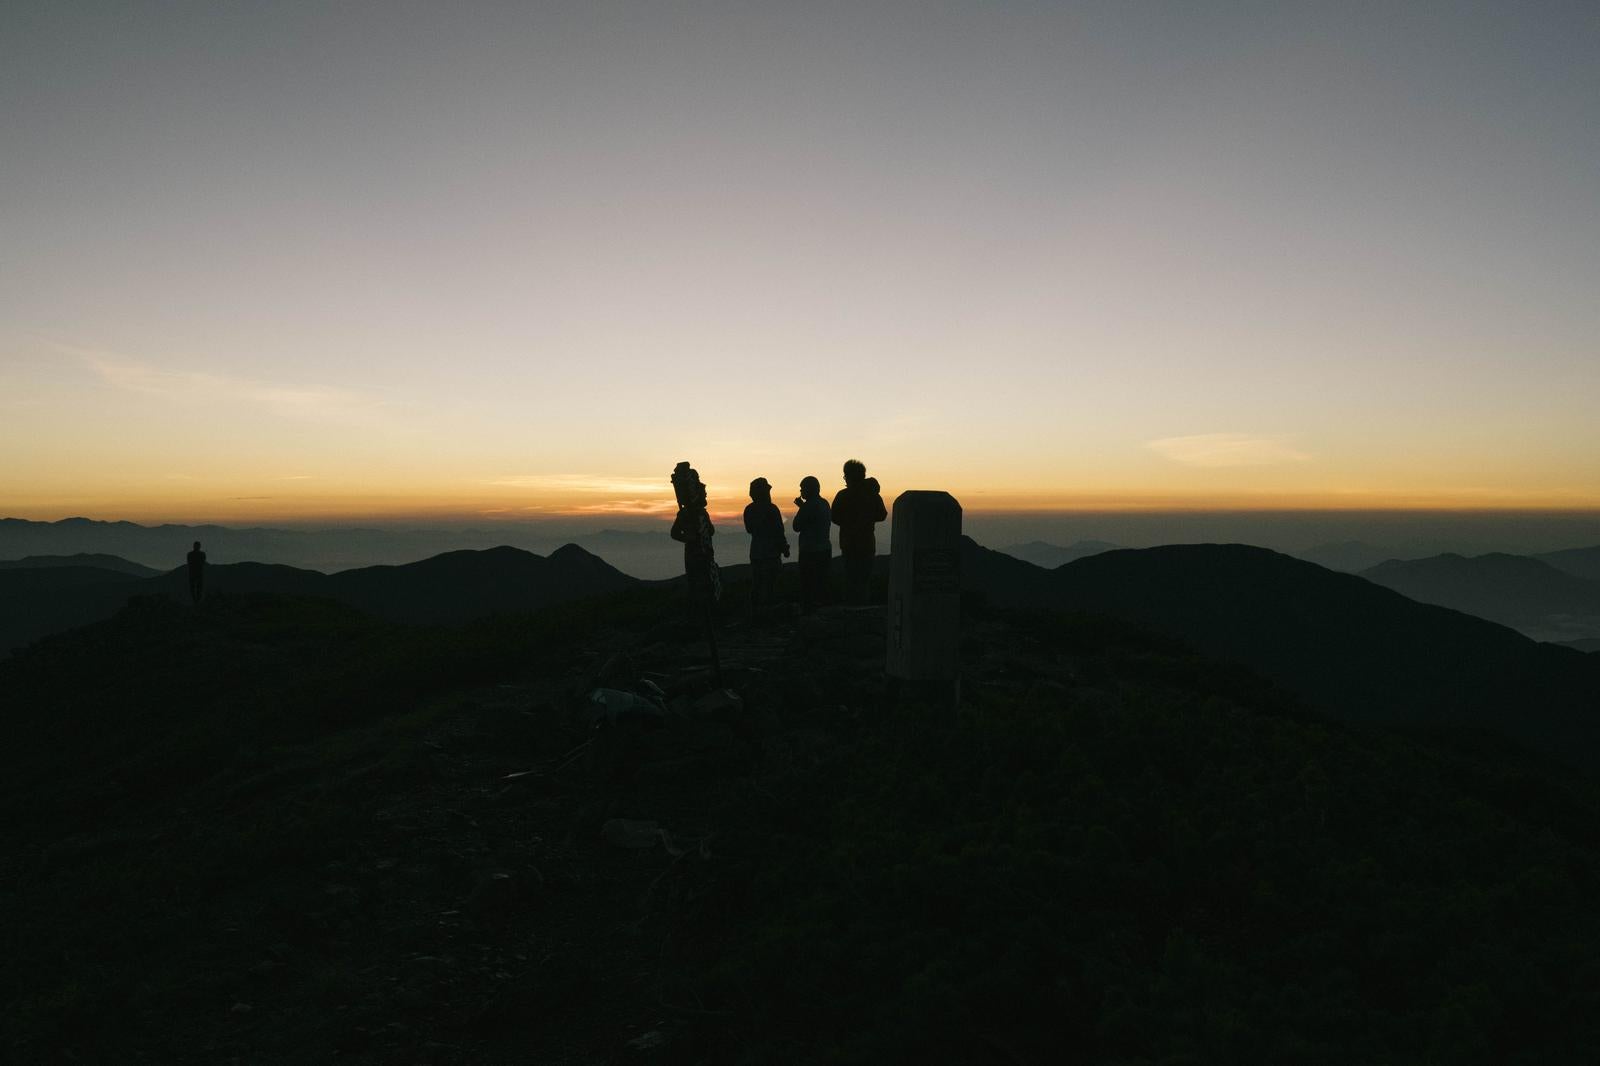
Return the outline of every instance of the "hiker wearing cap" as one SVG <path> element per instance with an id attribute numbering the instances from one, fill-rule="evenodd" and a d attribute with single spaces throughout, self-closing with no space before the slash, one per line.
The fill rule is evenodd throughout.
<path id="1" fill-rule="evenodd" d="M 828 584 L 832 554 L 830 504 L 821 493 L 820 481 L 814 476 L 807 476 L 800 483 L 800 496 L 795 499 L 797 509 L 792 526 L 799 535 L 799 552 L 798 556 L 802 610 L 809 612 L 817 606 L 828 602 Z"/>
<path id="2" fill-rule="evenodd" d="M 783 558 L 791 553 L 781 512 L 772 501 L 770 482 L 759 476 L 750 483 L 749 492 L 752 501 L 744 510 L 745 527 L 751 538 L 750 554 L 752 587 L 751 598 L 752 609 L 771 604 L 774 600 L 776 580 Z"/>

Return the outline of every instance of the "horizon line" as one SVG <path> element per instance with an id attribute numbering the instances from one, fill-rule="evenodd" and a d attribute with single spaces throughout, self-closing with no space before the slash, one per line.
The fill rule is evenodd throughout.
<path id="1" fill-rule="evenodd" d="M 540 514 L 498 515 L 473 512 L 362 512 L 319 515 L 221 516 L 102 518 L 79 512 L 38 512 L 0 515 L 0 520 L 55 524 L 74 520 L 110 524 L 124 522 L 144 527 L 205 525 L 241 528 L 378 525 L 437 522 L 459 525 L 470 523 L 498 526 L 593 523 L 597 529 L 624 524 L 665 522 L 669 514 L 612 514 L 547 512 Z M 1561 507 L 1546 505 L 1487 505 L 1413 504 L 1382 506 L 1366 505 L 1219 505 L 1152 504 L 1132 506 L 1030 507 L 998 508 L 962 507 L 968 516 L 1036 519 L 1082 516 L 1130 517 L 1144 515 L 1231 515 L 1236 516 L 1353 515 L 1509 516 L 1591 518 L 1600 520 L 1600 504 Z M 735 520 L 743 511 L 711 508 L 713 519 Z"/>

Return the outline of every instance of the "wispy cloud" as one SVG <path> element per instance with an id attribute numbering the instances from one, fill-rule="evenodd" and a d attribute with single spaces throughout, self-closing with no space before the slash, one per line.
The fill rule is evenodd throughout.
<path id="1" fill-rule="evenodd" d="M 676 509 L 676 499 L 670 495 L 665 499 L 617 499 L 593 504 L 577 505 L 560 509 L 555 513 L 578 515 L 660 515 L 673 513 Z"/>
<path id="2" fill-rule="evenodd" d="M 553 474 L 503 476 L 484 480 L 484 484 L 501 487 L 510 487 L 542 492 L 612 495 L 649 495 L 664 494 L 671 498 L 670 481 L 666 475 L 652 478 L 593 474 L 565 473 Z"/>
<path id="3" fill-rule="evenodd" d="M 519 489 L 555 497 L 551 502 L 521 509 L 556 515 L 648 515 L 671 514 L 677 507 L 668 476 L 648 477 L 585 473 L 559 473 L 528 475 L 507 475 L 486 479 L 482 483 L 490 486 Z M 568 502 L 575 498 L 602 497 L 591 502 Z"/>
<path id="4" fill-rule="evenodd" d="M 1158 439 L 1147 442 L 1147 447 L 1166 458 L 1185 465 L 1209 468 L 1276 465 L 1306 461 L 1311 456 L 1292 447 L 1282 437 L 1265 437 L 1234 433 L 1211 433 Z"/>
<path id="5" fill-rule="evenodd" d="M 108 386 L 120 390 L 195 405 L 233 404 L 251 407 L 285 419 L 370 427 L 386 418 L 391 404 L 374 395 L 354 390 L 311 384 L 288 384 L 195 371 L 166 369 L 118 354 L 60 344 L 57 349 L 82 361 Z"/>

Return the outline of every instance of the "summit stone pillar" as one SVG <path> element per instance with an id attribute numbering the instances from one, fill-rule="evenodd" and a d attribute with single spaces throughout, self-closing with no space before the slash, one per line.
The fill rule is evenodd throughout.
<path id="1" fill-rule="evenodd" d="M 913 490 L 901 493 L 894 502 L 891 520 L 891 558 L 887 613 L 887 650 L 886 673 L 892 686 L 899 681 L 932 681 L 953 683 L 959 693 L 960 662 L 961 554 L 962 508 L 948 492 Z"/>

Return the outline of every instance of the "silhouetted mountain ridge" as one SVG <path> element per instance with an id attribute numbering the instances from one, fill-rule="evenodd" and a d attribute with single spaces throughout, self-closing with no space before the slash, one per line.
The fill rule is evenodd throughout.
<path id="1" fill-rule="evenodd" d="M 1329 569 L 1352 573 L 1357 573 L 1395 557 L 1396 551 L 1356 540 L 1320 544 L 1302 551 L 1290 553 L 1295 557 L 1315 563 Z"/>
<path id="2" fill-rule="evenodd" d="M 1036 540 L 999 549 L 1005 554 L 1050 569 L 1092 555 L 1120 548 L 1115 544 L 1099 540 L 1086 539 L 1076 541 L 1066 547 Z"/>
<path id="3" fill-rule="evenodd" d="M 1578 577 L 1594 580 L 1600 580 L 1600 546 L 1593 546 L 1533 554 L 1531 557 Z"/>
<path id="4" fill-rule="evenodd" d="M 116 555 L 162 572 L 181 565 L 192 541 L 199 540 L 215 563 L 247 560 L 288 565 L 330 573 L 373 565 L 400 565 L 454 550 L 484 550 L 507 543 L 547 556 L 567 542 L 577 543 L 633 576 L 659 578 L 671 575 L 681 566 L 681 548 L 665 537 L 666 523 L 651 531 L 606 529 L 595 532 L 573 527 L 573 523 L 545 521 L 494 523 L 489 529 L 448 526 L 443 528 L 375 527 L 245 527 L 169 524 L 155 526 L 84 519 L 43 522 L 0 518 L 0 558 L 91 553 Z M 733 554 L 742 554 L 744 535 L 741 529 L 723 530 Z"/>
<path id="5" fill-rule="evenodd" d="M 1539 645 L 1501 626 L 1445 608 L 1417 603 L 1365 579 L 1332 571 L 1270 550 L 1243 545 L 1187 545 L 1106 551 L 1049 571 L 966 540 L 963 581 L 996 605 L 1092 613 L 1128 620 L 1179 637 L 1208 654 L 1245 665 L 1302 697 L 1310 706 L 1352 720 L 1426 728 L 1487 729 L 1561 757 L 1583 761 L 1600 758 L 1600 680 L 1594 660 L 1571 649 Z M 491 613 L 525 610 L 623 590 L 639 583 L 578 546 L 566 545 L 546 557 L 508 546 L 448 552 L 405 565 L 360 568 L 331 575 L 270 564 L 242 563 L 209 567 L 208 593 L 255 593 L 328 598 L 397 622 L 454 624 Z M 70 574 L 70 569 L 3 572 L 15 582 L 17 573 L 58 574 L 48 591 L 33 591 L 34 609 L 8 615 L 0 635 L 13 643 L 109 614 L 134 595 L 158 594 L 182 602 L 188 595 L 182 568 L 143 581 L 123 575 Z M 24 578 L 12 603 L 29 601 Z M 737 582 L 744 568 L 732 565 L 726 574 Z"/>
<path id="6" fill-rule="evenodd" d="M 546 557 L 512 547 L 453 551 L 404 565 L 365 567 L 329 574 L 278 564 L 244 562 L 207 565 L 206 595 L 235 594 L 317 597 L 338 601 L 395 622 L 454 624 L 496 612 L 531 610 L 563 602 L 620 591 L 640 583 L 575 545 L 566 545 Z M 189 598 L 187 570 L 183 566 L 147 580 L 112 571 L 78 567 L 0 571 L 0 589 L 9 590 L 0 618 L 0 652 L 55 631 L 104 618 L 135 596 L 157 595 L 184 602 Z"/>
<path id="7" fill-rule="evenodd" d="M 0 570 L 11 569 L 44 569 L 68 567 L 85 567 L 118 572 L 135 576 L 148 577 L 155 576 L 162 571 L 113 555 L 102 553 L 78 553 L 69 555 L 32 555 L 19 559 L 0 562 Z"/>
<path id="8" fill-rule="evenodd" d="M 453 551 L 411 564 L 361 568 L 331 575 L 329 596 L 396 621 L 457 623 L 489 613 L 533 609 L 555 603 L 619 591 L 638 584 L 637 580 L 621 573 L 584 549 L 568 544 L 546 557 L 506 545 L 481 551 Z"/>
<path id="9" fill-rule="evenodd" d="M 1537 640 L 1568 640 L 1600 635 L 1600 582 L 1578 577 L 1535 558 L 1495 552 L 1471 557 L 1448 553 L 1427 558 L 1405 561 L 1389 561 L 1362 572 L 1361 576 L 1420 602 L 1446 606 L 1510 626 Z"/>
<path id="10" fill-rule="evenodd" d="M 1480 729 L 1497 732 L 1554 756 L 1590 764 L 1600 761 L 1600 669 L 1587 657 L 1568 649 L 1537 643 L 1505 627 L 1452 610 L 1416 602 L 1373 583 L 1265 549 L 1244 545 L 1186 545 L 1108 552 L 1047 571 L 982 548 L 969 540 L 964 547 L 965 582 L 996 604 L 1088 612 L 1129 620 L 1177 636 L 1211 655 L 1244 664 L 1302 697 L 1312 707 L 1351 720 L 1421 728 Z"/>

